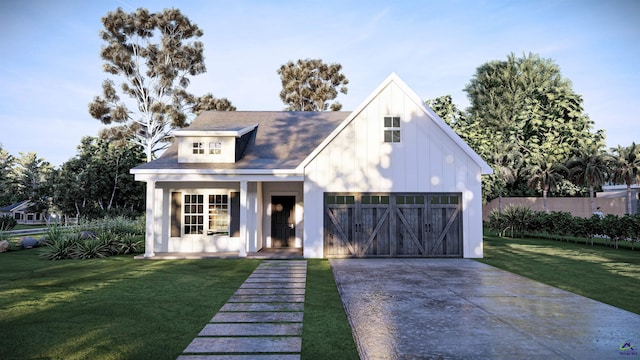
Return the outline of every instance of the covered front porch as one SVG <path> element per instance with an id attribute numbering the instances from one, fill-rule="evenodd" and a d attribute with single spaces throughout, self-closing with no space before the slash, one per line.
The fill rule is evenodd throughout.
<path id="1" fill-rule="evenodd" d="M 147 207 L 145 253 L 143 258 L 166 259 L 217 258 L 222 257 L 285 258 L 303 257 L 303 182 L 283 176 L 246 176 L 238 181 L 237 175 L 234 180 L 224 176 L 202 176 L 197 179 L 161 177 L 147 180 Z"/>

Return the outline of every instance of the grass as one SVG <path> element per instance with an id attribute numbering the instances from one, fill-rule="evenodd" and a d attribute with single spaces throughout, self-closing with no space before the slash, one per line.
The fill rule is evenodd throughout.
<path id="1" fill-rule="evenodd" d="M 484 258 L 479 261 L 538 281 L 639 314 L 640 308 L 640 250 L 617 249 L 603 246 L 595 246 L 550 240 L 526 238 L 501 238 L 484 233 Z"/>
<path id="2" fill-rule="evenodd" d="M 46 228 L 47 226 L 46 224 L 30 225 L 22 224 L 18 224 L 11 230 L 20 230 L 35 229 Z"/>
<path id="3" fill-rule="evenodd" d="M 341 301 L 339 295 L 328 260 L 310 259 L 307 266 L 307 280 L 303 331 L 302 354 L 302 359 L 359 359 L 350 326 Z"/>
<path id="4" fill-rule="evenodd" d="M 119 256 L 96 260 L 71 260 L 47 261 L 38 257 L 39 249 L 0 254 L 0 330 L 0 359 L 175 359 L 258 265 L 259 260 L 209 260 L 149 261 L 133 260 L 131 256 Z"/>
<path id="5" fill-rule="evenodd" d="M 39 257 L 40 249 L 0 253 L 0 359 L 175 359 L 259 264 L 260 260 L 233 259 L 134 261 L 131 256 L 118 256 L 101 259 L 48 261 Z M 338 294 L 328 260 L 309 260 L 303 334 L 302 359 L 358 359 L 351 331 Z"/>

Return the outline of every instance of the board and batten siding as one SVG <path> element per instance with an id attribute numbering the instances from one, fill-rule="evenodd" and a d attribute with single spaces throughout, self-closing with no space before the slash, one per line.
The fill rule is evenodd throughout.
<path id="1" fill-rule="evenodd" d="M 455 139 L 444 131 L 431 116 L 416 99 L 416 95 L 407 91 L 405 86 L 391 81 L 353 114 L 351 120 L 305 167 L 304 207 L 305 211 L 304 257 L 322 257 L 323 251 L 324 192 L 382 192 L 386 193 L 399 192 L 456 192 L 462 194 L 463 234 L 463 257 L 482 257 L 481 167 L 458 144 L 459 138 Z M 401 143 L 384 143 L 383 116 L 401 116 Z"/>

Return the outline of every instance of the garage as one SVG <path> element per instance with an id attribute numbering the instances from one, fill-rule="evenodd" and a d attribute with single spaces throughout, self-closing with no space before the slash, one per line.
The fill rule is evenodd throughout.
<path id="1" fill-rule="evenodd" d="M 462 220 L 462 193 L 324 193 L 324 253 L 326 257 L 463 257 Z"/>

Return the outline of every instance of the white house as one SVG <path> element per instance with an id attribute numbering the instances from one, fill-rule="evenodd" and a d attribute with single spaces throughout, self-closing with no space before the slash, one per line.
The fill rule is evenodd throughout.
<path id="1" fill-rule="evenodd" d="M 395 74 L 391 74 L 354 112 L 204 112 L 187 128 L 176 131 L 176 142 L 158 159 L 130 170 L 137 180 L 147 183 L 146 258 L 165 253 L 197 253 L 236 252 L 241 256 L 266 249 L 297 248 L 308 258 L 347 256 L 483 257 L 482 228 L 481 175 L 491 173 L 491 168 Z"/>
<path id="2" fill-rule="evenodd" d="M 25 200 L 20 202 L 9 205 L 8 206 L 0 207 L 0 216 L 10 216 L 14 218 L 18 224 L 38 225 L 47 223 L 47 217 L 45 212 L 32 212 L 29 208 L 32 204 L 29 200 Z"/>

